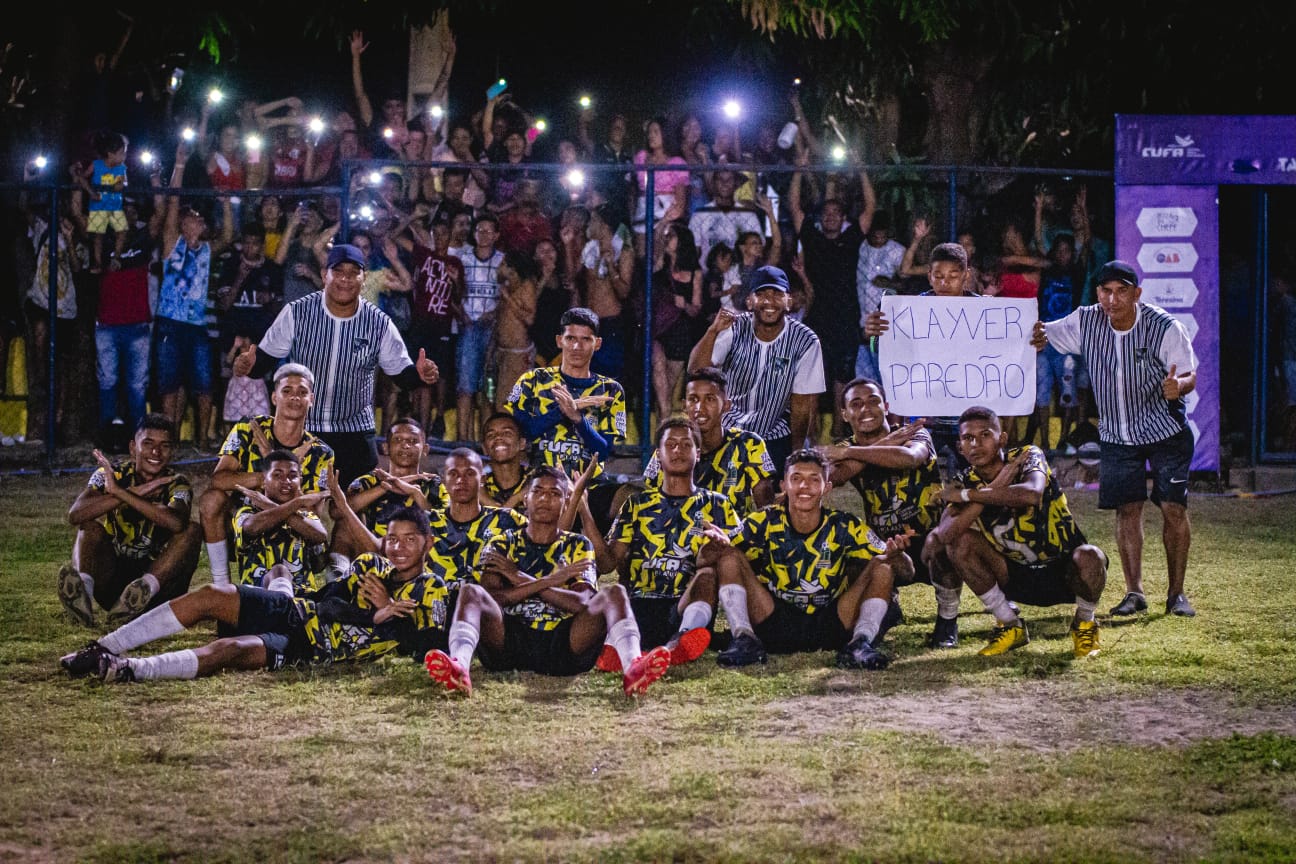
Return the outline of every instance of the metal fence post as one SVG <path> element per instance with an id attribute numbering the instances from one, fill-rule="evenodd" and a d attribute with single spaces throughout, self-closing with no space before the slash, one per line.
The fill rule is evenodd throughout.
<path id="1" fill-rule="evenodd" d="M 652 451 L 649 445 L 652 436 L 651 429 L 652 384 L 653 296 L 652 298 L 654 249 L 655 170 L 653 166 L 645 163 L 647 171 L 645 194 L 645 274 L 643 331 L 644 335 L 643 356 L 643 376 L 640 430 L 641 442 L 641 469 L 646 468 Z"/>
<path id="2" fill-rule="evenodd" d="M 57 389 L 58 385 L 56 364 L 57 352 L 58 249 L 61 237 L 58 204 L 58 188 L 52 178 L 49 188 L 49 211 L 50 217 L 46 252 L 49 259 L 48 284 L 48 336 L 46 455 L 46 471 L 52 474 L 55 466 L 55 452 Z M 74 251 L 69 248 L 68 255 Z"/>
<path id="3" fill-rule="evenodd" d="M 958 198 L 958 189 L 957 168 L 951 167 L 947 174 L 947 184 L 948 242 L 957 242 L 958 238 L 957 212 Z"/>

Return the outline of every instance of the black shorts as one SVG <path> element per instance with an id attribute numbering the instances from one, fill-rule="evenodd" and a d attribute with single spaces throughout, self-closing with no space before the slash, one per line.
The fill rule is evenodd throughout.
<path id="1" fill-rule="evenodd" d="M 530 671 L 549 676 L 566 677 L 584 673 L 593 668 L 602 649 L 602 643 L 598 643 L 582 654 L 573 654 L 570 645 L 570 634 L 574 618 L 568 617 L 552 630 L 544 631 L 533 629 L 517 616 L 504 615 L 505 635 L 503 650 L 498 652 L 482 647 L 478 654 L 485 668 L 491 671 Z"/>
<path id="2" fill-rule="evenodd" d="M 932 584 L 931 576 L 926 563 L 921 559 L 927 534 L 916 534 L 911 537 L 906 553 L 913 562 L 914 570 L 913 576 L 908 580 L 895 579 L 895 587 L 917 584 Z"/>
<path id="3" fill-rule="evenodd" d="M 371 472 L 377 466 L 378 460 L 375 433 L 371 430 L 363 432 L 318 432 L 317 436 L 333 449 L 335 458 L 334 465 L 341 486 L 345 490 L 349 483 L 358 477 Z"/>
<path id="4" fill-rule="evenodd" d="M 1177 434 L 1162 441 L 1146 445 L 1128 445 L 1100 442 L 1099 509 L 1114 509 L 1125 504 L 1140 502 L 1148 499 L 1147 477 L 1149 464 L 1153 481 L 1150 499 L 1156 505 L 1167 503 L 1187 505 L 1189 471 L 1195 447 L 1195 442 L 1191 429 L 1186 427 Z"/>
<path id="5" fill-rule="evenodd" d="M 678 598 L 639 597 L 630 597 L 630 605 L 639 629 L 642 650 L 647 651 L 667 643 L 678 632 L 681 621 Z M 714 616 L 709 627 L 713 626 Z"/>
<path id="6" fill-rule="evenodd" d="M 835 603 L 812 614 L 807 614 L 777 597 L 772 597 L 774 610 L 766 619 L 753 625 L 753 629 L 768 653 L 783 654 L 824 650 L 836 650 L 850 642 L 853 634 L 843 626 L 837 613 Z"/>
<path id="7" fill-rule="evenodd" d="M 403 337 L 410 358 L 416 360 L 420 350 L 426 351 L 426 356 L 437 364 L 442 377 L 446 377 L 452 372 L 454 365 L 454 344 L 452 335 L 442 333 L 439 327 L 428 325 L 416 319 Z"/>
<path id="8" fill-rule="evenodd" d="M 1006 558 L 1008 577 L 1004 592 L 1009 600 L 1033 606 L 1048 606 L 1075 603 L 1076 595 L 1070 583 L 1074 580 L 1070 578 L 1074 565 L 1069 554 L 1045 563 L 1031 566 Z"/>
<path id="9" fill-rule="evenodd" d="M 116 604 L 127 585 L 149 572 L 162 551 L 158 548 L 149 558 L 142 558 L 122 555 L 114 549 L 111 579 L 105 579 L 101 576 L 95 580 L 94 600 L 104 609 L 110 609 Z M 181 596 L 188 592 L 197 560 L 199 549 L 195 548 L 191 556 L 192 566 L 185 562 L 177 573 L 160 585 L 160 590 L 150 601 L 145 611 L 155 608 Z"/>
<path id="10" fill-rule="evenodd" d="M 283 593 L 246 585 L 237 585 L 240 603 L 238 624 L 233 635 L 256 635 L 264 644 L 266 651 L 266 669 L 277 670 L 289 665 L 299 665 L 310 661 L 311 651 L 304 625 L 293 599 Z"/>

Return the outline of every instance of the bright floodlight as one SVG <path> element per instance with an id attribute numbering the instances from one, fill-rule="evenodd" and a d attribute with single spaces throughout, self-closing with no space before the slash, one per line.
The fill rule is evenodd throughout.
<path id="1" fill-rule="evenodd" d="M 321 117 L 315 115 L 309 122 L 309 131 L 317 136 L 325 130 L 325 124 Z"/>
<path id="2" fill-rule="evenodd" d="M 842 162 L 846 157 L 846 148 L 839 144 L 833 146 L 831 150 L 831 155 L 834 161 Z"/>
<path id="3" fill-rule="evenodd" d="M 729 99 L 723 104 L 723 112 L 726 118 L 733 120 L 737 120 L 741 114 L 741 105 L 737 100 Z"/>
<path id="4" fill-rule="evenodd" d="M 220 103 L 223 99 L 224 95 L 220 89 L 215 86 L 208 91 L 208 99 L 211 104 L 215 105 Z"/>
<path id="5" fill-rule="evenodd" d="M 583 188 L 585 183 L 585 177 L 584 172 L 580 169 L 576 168 L 569 171 L 566 175 L 566 179 L 569 184 L 576 188 Z"/>
<path id="6" fill-rule="evenodd" d="M 48 161 L 44 155 L 37 155 L 34 160 L 34 164 L 37 169 L 42 170 L 47 167 Z"/>

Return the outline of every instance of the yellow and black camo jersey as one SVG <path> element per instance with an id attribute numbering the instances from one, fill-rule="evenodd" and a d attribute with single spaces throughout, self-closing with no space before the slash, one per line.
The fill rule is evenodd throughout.
<path id="1" fill-rule="evenodd" d="M 444 574 L 445 581 L 452 586 L 459 580 L 476 580 L 478 563 L 483 546 L 491 539 L 507 530 L 521 528 L 526 525 L 526 518 L 512 509 L 483 506 L 478 516 L 468 523 L 459 523 L 450 518 L 448 509 L 431 511 L 429 515 L 433 541 L 428 553 L 427 569 Z"/>
<path id="2" fill-rule="evenodd" d="M 294 448 L 278 442 L 273 433 L 273 418 L 265 415 L 257 415 L 234 425 L 221 448 L 219 455 L 236 457 L 240 472 L 259 473 L 265 470 L 264 460 L 265 456 L 256 445 L 252 430 L 252 424 L 259 425 L 272 449 L 294 450 Z M 301 460 L 301 487 L 304 494 L 327 490 L 327 473 L 333 466 L 334 454 L 331 448 L 311 432 L 306 431 L 298 447 L 309 442 L 309 446 Z"/>
<path id="3" fill-rule="evenodd" d="M 574 587 L 579 581 L 597 589 L 597 580 L 593 544 L 585 535 L 562 531 L 554 542 L 547 544 L 534 543 L 527 535 L 525 527 L 508 530 L 492 538 L 482 550 L 499 552 L 515 563 L 522 572 L 537 578 L 547 576 L 559 567 L 586 560 L 589 565 L 584 572 L 565 587 Z M 572 614 L 552 606 L 537 595 L 504 608 L 504 613 L 520 618 L 532 629 L 546 631 L 553 629 Z M 480 569 L 476 575 L 480 582 Z"/>
<path id="4" fill-rule="evenodd" d="M 1067 556 L 1086 541 L 1072 515 L 1066 498 L 1053 475 L 1045 454 L 1037 446 L 1029 445 L 1024 462 L 1020 466 L 1014 483 L 1022 483 L 1030 473 L 1044 474 L 1046 482 L 1041 505 L 1017 509 L 999 506 L 985 505 L 976 525 L 993 547 L 1008 559 L 1027 565 L 1042 564 L 1063 556 Z M 993 477 L 983 479 L 970 467 L 956 475 L 955 483 L 966 488 L 977 488 L 987 485 Z M 1011 462 L 1024 449 L 1019 447 L 1008 451 L 1004 461 Z"/>
<path id="5" fill-rule="evenodd" d="M 516 483 L 508 487 L 501 486 L 498 478 L 493 471 L 486 474 L 482 481 L 483 487 L 488 497 L 498 505 L 502 507 L 507 501 L 524 488 L 531 477 L 531 473 L 527 467 L 523 466 Z M 522 505 L 520 501 L 515 509 L 521 510 Z"/>
<path id="6" fill-rule="evenodd" d="M 721 445 L 713 451 L 702 454 L 694 470 L 694 481 L 699 487 L 716 492 L 730 500 L 736 512 L 745 515 L 758 509 L 754 500 L 753 493 L 758 484 L 775 476 L 775 469 L 763 439 L 755 434 L 735 427 L 725 431 Z M 660 486 L 661 473 L 658 455 L 655 450 L 644 472 L 645 484 L 648 488 Z"/>
<path id="7" fill-rule="evenodd" d="M 618 382 L 606 376 L 595 375 L 587 379 L 575 379 L 563 376 L 557 367 L 543 367 L 529 370 L 520 377 L 511 392 L 504 409 L 518 417 L 531 444 L 530 462 L 531 466 L 560 465 L 572 476 L 578 476 L 597 456 L 586 447 L 572 422 L 559 415 L 555 425 L 538 434 L 527 433 L 528 418 L 538 418 L 558 411 L 557 403 L 551 393 L 556 386 L 565 385 L 575 399 L 587 396 L 612 396 L 611 400 L 598 408 L 587 409 L 582 413 L 592 418 L 594 428 L 611 444 L 619 443 L 626 436 L 626 407 L 624 390 Z M 593 478 L 601 477 L 603 467 L 599 459 Z"/>
<path id="8" fill-rule="evenodd" d="M 391 563 L 378 555 L 363 553 L 354 560 L 348 576 L 294 601 L 303 623 L 304 632 L 312 650 L 311 662 L 324 663 L 348 660 L 371 660 L 413 644 L 419 631 L 444 630 L 448 627 L 448 589 L 439 575 L 426 570 L 411 580 L 400 582 Z M 362 580 L 369 574 L 376 575 L 384 584 L 392 600 L 411 600 L 416 606 L 411 616 L 392 619 L 379 625 L 372 624 L 374 605 L 361 591 Z"/>
<path id="9" fill-rule="evenodd" d="M 881 538 L 887 539 L 911 530 L 916 534 L 926 534 L 937 524 L 943 505 L 939 497 L 942 484 L 935 447 L 930 434 L 925 428 L 917 432 L 912 440 L 926 443 L 929 452 L 928 459 L 924 464 L 912 469 L 890 469 L 875 465 L 868 465 L 850 481 L 862 498 L 867 522 L 872 530 Z M 850 438 L 837 442 L 843 446 L 855 446 L 857 442 Z"/>
<path id="10" fill-rule="evenodd" d="M 417 506 L 413 497 L 393 492 L 389 492 L 357 514 L 364 523 L 377 537 L 386 536 L 388 523 L 392 515 L 399 510 Z M 416 480 L 414 484 L 424 496 L 431 508 L 441 508 L 449 505 L 449 497 L 440 476 L 434 474 L 429 477 Z M 373 489 L 382 483 L 375 473 L 361 475 L 352 481 L 347 490 L 348 495 Z"/>
<path id="11" fill-rule="evenodd" d="M 704 534 L 706 523 L 713 523 L 729 533 L 737 529 L 739 521 L 728 499 L 710 490 L 698 489 L 691 496 L 667 496 L 658 488 L 651 488 L 634 494 L 625 501 L 609 533 L 608 541 L 625 544 L 629 549 L 629 590 L 633 597 L 679 598 L 696 572 L 697 554 L 710 541 Z"/>
<path id="12" fill-rule="evenodd" d="M 793 528 L 785 505 L 777 504 L 751 514 L 743 522 L 733 540 L 734 545 L 747 555 L 758 578 L 767 585 L 775 596 L 810 615 L 829 607 L 845 591 L 853 563 L 862 565 L 876 556 L 884 554 L 883 543 L 860 518 L 848 512 L 824 508 L 818 526 L 808 534 L 800 534 Z"/>
<path id="13" fill-rule="evenodd" d="M 320 588 L 321 580 L 307 565 L 305 560 L 307 547 L 304 539 L 289 527 L 286 521 L 259 535 L 248 535 L 244 529 L 247 520 L 258 512 L 253 506 L 245 505 L 236 511 L 233 522 L 237 574 L 235 583 L 264 587 L 263 578 L 266 572 L 277 564 L 285 564 L 292 576 L 294 594 L 303 595 Z M 323 529 L 323 523 L 316 514 L 304 509 L 299 514 L 309 522 L 317 524 Z"/>
<path id="14" fill-rule="evenodd" d="M 171 536 L 170 532 L 144 517 L 138 510 L 120 504 L 97 520 L 112 540 L 115 552 L 119 557 L 143 560 L 155 559 Z M 192 503 L 193 489 L 186 476 L 176 474 L 165 484 L 144 497 L 148 500 L 182 513 L 187 520 Z M 119 487 L 128 488 L 142 483 L 131 460 L 118 463 L 113 468 L 113 475 Z M 106 489 L 105 468 L 100 467 L 90 477 L 87 487 L 102 491 Z"/>

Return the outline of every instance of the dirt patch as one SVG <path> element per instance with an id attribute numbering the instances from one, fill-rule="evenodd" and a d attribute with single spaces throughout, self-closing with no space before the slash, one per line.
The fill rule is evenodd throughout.
<path id="1" fill-rule="evenodd" d="M 1039 684 L 1018 688 L 1010 694 L 1000 689 L 955 688 L 914 694 L 880 696 L 867 694 L 808 696 L 769 704 L 763 731 L 814 736 L 837 731 L 887 730 L 932 733 L 944 741 L 958 746 L 1013 745 L 1040 752 L 1083 750 L 1102 743 L 1181 747 L 1203 740 L 1269 732 L 1296 736 L 1296 716 L 1288 706 L 1241 705 L 1225 694 L 1207 690 L 1184 689 L 1104 696 L 1078 696 L 1056 685 Z"/>

